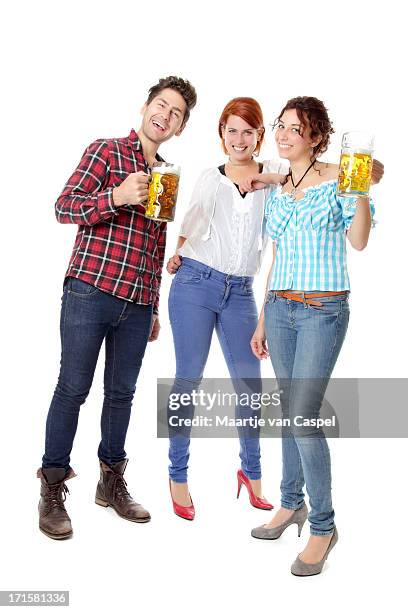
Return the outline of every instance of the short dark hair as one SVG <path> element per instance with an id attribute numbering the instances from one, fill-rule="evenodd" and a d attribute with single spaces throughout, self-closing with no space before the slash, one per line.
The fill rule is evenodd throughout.
<path id="1" fill-rule="evenodd" d="M 146 104 L 149 104 L 163 90 L 168 88 L 177 91 L 183 98 L 186 104 L 186 108 L 183 119 L 183 126 L 186 124 L 189 118 L 191 109 L 196 105 L 197 97 L 196 91 L 189 81 L 176 76 L 169 76 L 161 79 L 160 78 L 158 83 L 150 87 Z"/>
<path id="2" fill-rule="evenodd" d="M 322 101 L 314 97 L 306 96 L 300 96 L 288 100 L 288 101 L 275 121 L 274 128 L 280 120 L 283 114 L 286 110 L 295 109 L 299 119 L 303 128 L 310 126 L 310 134 L 311 138 L 321 137 L 321 141 L 313 149 L 313 156 L 315 159 L 327 150 L 330 140 L 330 135 L 334 133 L 333 125 L 328 115 L 327 109 Z"/>

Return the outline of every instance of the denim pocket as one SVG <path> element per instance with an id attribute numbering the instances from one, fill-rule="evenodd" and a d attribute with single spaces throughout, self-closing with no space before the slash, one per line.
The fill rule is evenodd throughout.
<path id="1" fill-rule="evenodd" d="M 237 295 L 246 296 L 253 296 L 253 292 L 252 285 L 247 283 L 243 283 L 245 284 L 235 284 L 231 285 L 233 293 L 236 293 Z"/>
<path id="2" fill-rule="evenodd" d="M 316 298 L 316 301 L 319 301 L 323 306 L 315 306 L 308 303 L 308 307 L 312 310 L 328 314 L 338 314 L 342 312 L 348 312 L 349 310 L 348 297 L 341 296 L 340 298 L 333 297 L 323 298 Z"/>
<path id="3" fill-rule="evenodd" d="M 175 278 L 176 282 L 183 283 L 199 283 L 203 277 L 203 273 L 195 270 L 192 268 L 185 266 L 181 266 L 177 272 Z"/>
<path id="4" fill-rule="evenodd" d="M 69 277 L 67 283 L 68 291 L 69 293 L 77 296 L 86 297 L 92 296 L 98 292 L 98 288 L 77 278 Z"/>
<path id="5" fill-rule="evenodd" d="M 268 293 L 264 303 L 264 306 L 268 305 L 270 302 L 272 298 L 274 298 L 273 302 L 274 300 L 275 302 L 275 292 L 273 291 L 268 291 Z"/>

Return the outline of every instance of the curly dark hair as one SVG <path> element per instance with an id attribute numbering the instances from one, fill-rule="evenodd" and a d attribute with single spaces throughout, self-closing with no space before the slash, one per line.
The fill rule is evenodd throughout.
<path id="1" fill-rule="evenodd" d="M 161 79 L 160 78 L 158 83 L 150 87 L 146 104 L 148 104 L 163 90 L 168 88 L 177 91 L 183 98 L 187 106 L 184 116 L 182 126 L 186 124 L 189 118 L 191 109 L 196 105 L 197 99 L 196 91 L 189 81 L 176 76 L 169 76 Z"/>
<path id="2" fill-rule="evenodd" d="M 275 121 L 273 127 L 278 124 L 283 114 L 286 110 L 295 109 L 303 129 L 310 127 L 310 134 L 311 138 L 322 137 L 320 142 L 313 148 L 313 158 L 315 159 L 326 151 L 330 141 L 330 137 L 335 131 L 329 118 L 327 110 L 323 102 L 315 97 L 304 96 L 300 96 L 288 100 L 288 101 Z"/>

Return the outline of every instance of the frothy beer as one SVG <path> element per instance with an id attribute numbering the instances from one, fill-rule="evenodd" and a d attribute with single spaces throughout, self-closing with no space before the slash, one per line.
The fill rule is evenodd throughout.
<path id="1" fill-rule="evenodd" d="M 358 132 L 349 132 L 343 135 L 341 158 L 340 157 L 338 184 L 337 192 L 339 196 L 347 197 L 364 196 L 368 195 L 371 181 L 372 164 L 373 140 L 372 136 Z"/>
<path id="2" fill-rule="evenodd" d="M 174 220 L 180 173 L 180 168 L 171 164 L 162 163 L 153 166 L 152 171 L 145 216 L 153 220 L 169 222 Z"/>

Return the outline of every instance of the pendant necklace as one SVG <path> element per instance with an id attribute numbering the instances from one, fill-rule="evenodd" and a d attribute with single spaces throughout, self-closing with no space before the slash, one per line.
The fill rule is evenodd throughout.
<path id="1" fill-rule="evenodd" d="M 290 192 L 290 196 L 295 199 L 295 197 L 298 191 L 303 191 L 301 190 L 297 190 L 297 188 L 300 184 L 306 175 L 309 171 L 314 165 L 316 160 L 314 160 L 309 166 L 304 173 L 299 181 L 295 184 L 293 180 L 292 171 L 290 168 L 289 173 L 289 174 L 293 188 Z"/>

